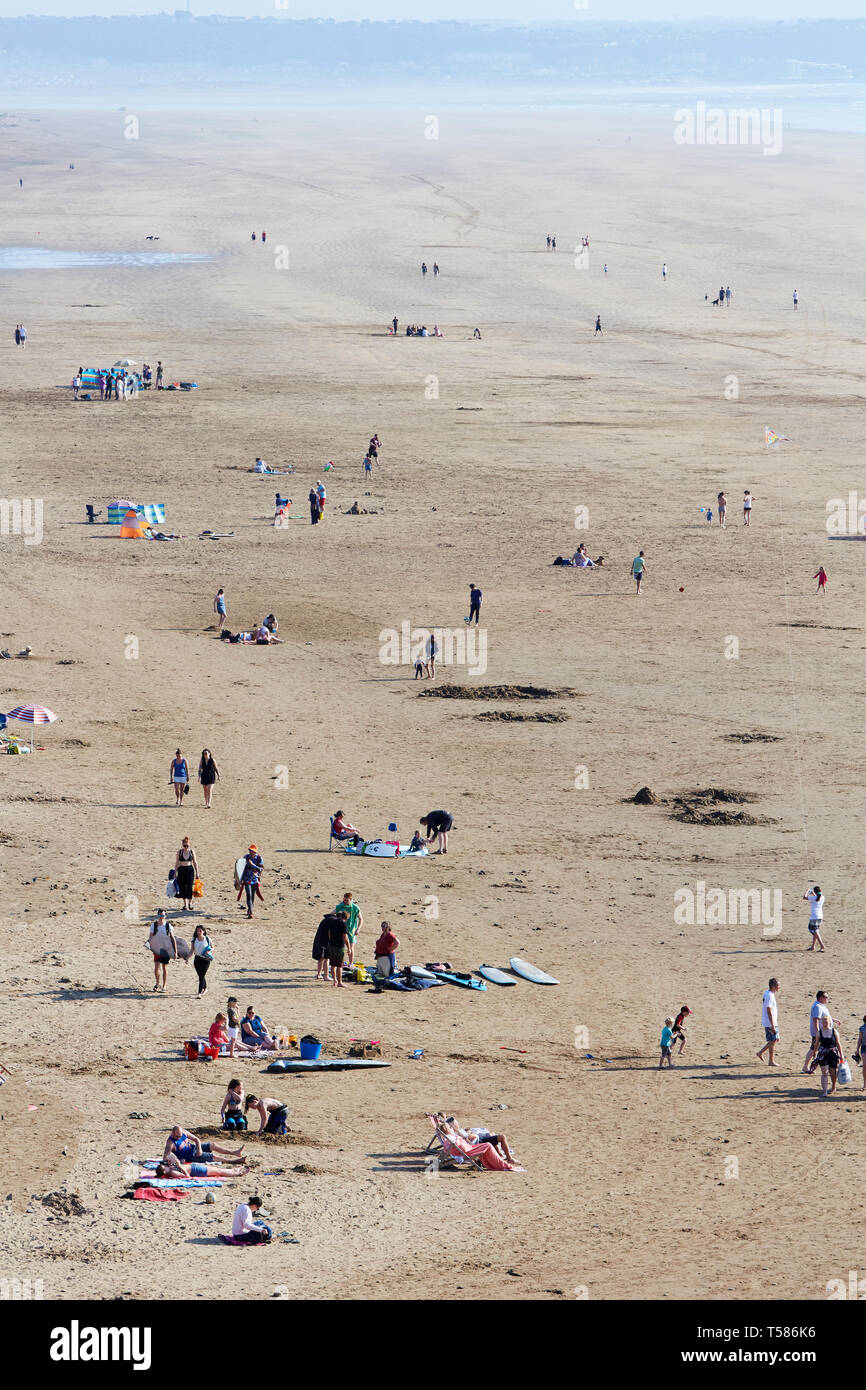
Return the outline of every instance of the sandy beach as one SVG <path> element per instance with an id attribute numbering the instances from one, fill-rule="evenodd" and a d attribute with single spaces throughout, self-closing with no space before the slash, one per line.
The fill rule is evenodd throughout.
<path id="1" fill-rule="evenodd" d="M 855 137 L 786 132 L 784 151 L 674 146 L 669 125 L 546 111 L 441 111 L 439 139 L 426 139 L 424 102 L 407 112 L 142 115 L 138 140 L 125 139 L 123 113 L 3 115 L 4 245 L 66 250 L 211 254 L 208 263 L 0 272 L 4 497 L 44 499 L 43 541 L 0 535 L 6 589 L 0 646 L 34 655 L 0 664 L 3 711 L 33 700 L 61 716 L 35 736 L 43 752 L 2 760 L 2 1039 L 1 1276 L 43 1281 L 45 1299 L 150 1299 L 167 1285 L 185 1298 L 428 1299 L 818 1299 L 861 1258 L 850 1215 L 862 1164 L 855 1143 L 861 1072 L 828 1103 L 801 1070 L 814 991 L 827 988 L 849 1058 L 863 1012 L 854 881 L 861 792 L 862 538 L 827 536 L 827 504 L 858 489 L 866 323 L 855 258 L 866 197 L 850 176 Z M 173 1205 L 123 1200 L 129 1160 L 157 1157 L 172 1123 L 207 1134 L 231 1076 L 289 1105 L 290 1142 L 248 1141 L 255 1175 Z M 401 937 L 400 965 L 445 959 L 465 971 L 523 956 L 561 982 L 472 992 L 447 986 L 412 995 L 316 985 L 309 951 L 319 918 L 351 888 L 365 917 L 356 957 L 368 965 L 380 920 Z M 314 1033 L 336 1057 L 355 1039 L 378 1040 L 390 1070 L 295 1077 L 265 1076 L 260 1061 L 186 1063 L 182 1041 L 206 1030 L 230 993 L 293 1034 Z M 177 930 L 204 923 L 216 950 L 204 1001 L 191 968 L 174 964 L 160 996 L 143 943 L 183 834 L 196 852 L 205 893 Z M 382 664 L 383 632 L 434 627 L 463 631 L 470 581 L 482 587 L 486 670 L 439 667 L 436 681 L 470 688 L 478 698 L 439 698 L 409 665 Z M 339 807 L 371 838 L 442 806 L 455 816 L 448 857 L 386 862 L 328 851 L 329 814 Z M 525 1173 L 433 1172 L 425 1154 L 431 1109 L 505 1130 Z M 781 891 L 781 931 L 754 920 L 705 925 L 675 920 L 675 893 L 697 887 Z M 72 373 L 129 356 L 199 389 L 148 393 L 131 402 L 72 401 Z M 85 505 L 164 501 L 171 544 L 120 541 L 117 527 L 85 525 Z M 250 1190 L 296 1241 L 245 1254 L 215 1243 Z M 196 784 L 177 817 L 167 769 L 178 745 L 194 765 L 209 746 L 222 772 L 209 817 Z M 285 644 L 271 649 L 220 642 L 211 603 L 223 585 L 233 632 L 275 612 Z M 236 906 L 231 868 L 252 841 L 262 851 L 264 908 L 248 923 Z M 693 1009 L 687 1050 L 669 1073 L 657 1071 L 661 1024 L 685 1002 Z M 761 993 L 779 977 L 780 1068 L 761 1066 Z M 825 891 L 827 961 L 808 953 L 806 889 Z M 309 525 L 306 494 L 318 478 L 328 486 L 323 524 Z M 553 567 L 582 540 L 603 569 Z M 724 531 L 701 514 L 723 488 L 730 504 Z M 272 526 L 278 486 L 304 521 Z M 483 687 L 547 690 L 544 699 L 484 698 Z M 361 464 L 374 430 L 383 444 L 372 484 Z M 439 324 L 444 338 L 405 338 L 405 323 Z M 643 549 L 648 574 L 639 599 L 629 569 Z M 293 477 L 254 477 L 256 455 Z M 67 1214 L 56 1194 L 78 1194 L 84 1214 Z M 751 526 L 742 526 L 743 489 L 755 494 Z M 710 306 L 721 284 L 733 288 L 729 308 Z M 814 596 L 818 565 L 830 573 L 826 597 Z M 815 1269 L 817 1217 L 827 1274 Z M 766 426 L 791 440 L 766 449 Z M 632 804 L 645 785 L 658 803 Z"/>

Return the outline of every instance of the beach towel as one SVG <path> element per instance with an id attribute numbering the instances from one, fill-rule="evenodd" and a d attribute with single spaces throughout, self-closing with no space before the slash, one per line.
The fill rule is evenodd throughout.
<path id="1" fill-rule="evenodd" d="M 190 1196 L 189 1192 L 185 1190 L 172 1190 L 162 1191 L 149 1186 L 136 1188 L 133 1194 L 134 1199 L 145 1199 L 155 1201 L 177 1201 Z"/>
<path id="2" fill-rule="evenodd" d="M 148 1176 L 143 1179 L 139 1179 L 135 1186 L 137 1187 L 145 1186 L 162 1189 L 187 1188 L 207 1188 L 214 1187 L 221 1188 L 224 1180 L 220 1179 L 187 1178 L 183 1179 L 174 1179 L 156 1178 Z"/>

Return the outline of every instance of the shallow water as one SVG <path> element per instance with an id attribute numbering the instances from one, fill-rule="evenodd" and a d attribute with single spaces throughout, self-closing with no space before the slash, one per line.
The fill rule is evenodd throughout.
<path id="1" fill-rule="evenodd" d="M 0 270 L 48 269 L 105 266 L 143 267 L 214 261 L 215 257 L 205 253 L 174 253 L 151 251 L 130 252 L 78 251 L 43 247 L 7 246 L 0 248 Z"/>

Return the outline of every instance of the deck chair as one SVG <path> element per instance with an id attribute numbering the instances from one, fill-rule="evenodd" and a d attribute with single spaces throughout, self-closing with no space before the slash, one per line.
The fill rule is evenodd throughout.
<path id="1" fill-rule="evenodd" d="M 435 1116 L 429 1115 L 435 1133 L 423 1152 L 427 1153 L 438 1142 L 443 1152 L 438 1158 L 440 1168 L 459 1167 L 466 1166 L 477 1171 L 484 1172 L 485 1170 L 482 1164 L 464 1152 L 454 1144 L 452 1140 L 439 1129 Z"/>
<path id="2" fill-rule="evenodd" d="M 92 504 L 86 504 L 87 522 L 93 524 L 102 514 L 101 510 L 96 512 Z"/>

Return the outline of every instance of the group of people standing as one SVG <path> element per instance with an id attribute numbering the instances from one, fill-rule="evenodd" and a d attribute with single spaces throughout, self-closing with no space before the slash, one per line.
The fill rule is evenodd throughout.
<path id="1" fill-rule="evenodd" d="M 363 925 L 363 916 L 352 892 L 347 891 L 333 910 L 322 918 L 316 930 L 312 948 L 312 957 L 316 964 L 316 980 L 332 984 L 338 988 L 344 987 L 343 967 L 351 968 L 355 963 L 355 947 Z M 387 977 L 396 973 L 396 952 L 400 944 L 388 921 L 382 921 L 378 937 L 373 949 L 377 973 Z"/>
<path id="2" fill-rule="evenodd" d="M 323 516 L 327 499 L 327 495 L 324 483 L 320 480 L 316 480 L 309 493 L 311 524 L 316 526 Z"/>
<path id="3" fill-rule="evenodd" d="M 15 330 L 14 337 L 16 346 L 23 348 L 26 343 L 26 330 L 22 324 L 17 324 Z"/>

